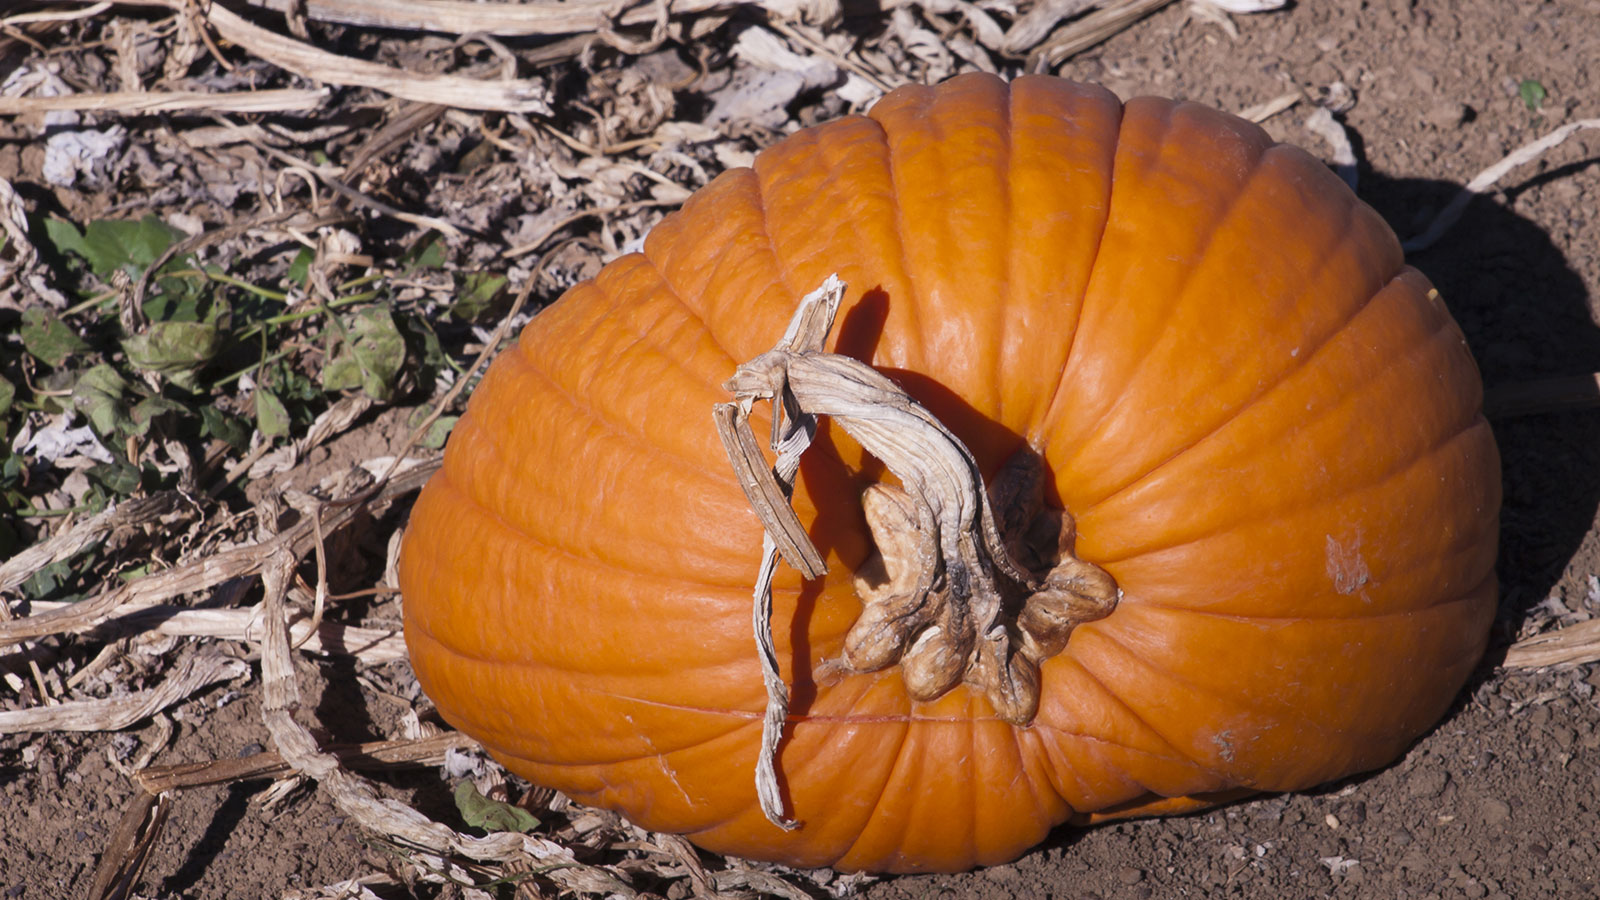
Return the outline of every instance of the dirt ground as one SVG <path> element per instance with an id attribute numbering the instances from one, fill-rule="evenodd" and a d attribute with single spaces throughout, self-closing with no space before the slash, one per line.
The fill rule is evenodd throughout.
<path id="1" fill-rule="evenodd" d="M 966 874 L 888 878 L 847 888 L 872 899 L 1050 897 L 1078 900 L 1187 897 L 1593 898 L 1600 889 L 1600 663 L 1544 670 L 1506 670 L 1493 649 L 1445 719 L 1393 766 L 1303 795 L 1265 797 L 1186 817 L 1063 830 L 1015 863 Z M 1561 125 L 1600 114 L 1600 0 L 1384 0 L 1303 2 L 1281 11 L 1233 18 L 1237 38 L 1177 2 L 1059 67 L 1059 75 L 1102 83 L 1123 97 L 1160 93 L 1241 111 L 1298 87 L 1329 101 L 1349 131 L 1359 163 L 1359 191 L 1404 237 L 1417 233 L 1466 181 L 1516 147 Z M 1508 177 L 1437 244 L 1411 258 L 1438 286 L 1466 332 L 1490 389 L 1540 377 L 1600 372 L 1600 132 L 1588 132 Z M 151 744 L 159 764 L 245 756 L 264 748 L 258 680 L 204 692 L 169 713 L 171 736 L 150 721 L 125 732 L 0 736 L 0 899 L 79 897 L 134 789 L 115 767 Z M 1506 488 L 1499 572 L 1503 601 L 1492 644 L 1600 616 L 1600 414 L 1580 411 L 1496 418 Z M 182 792 L 146 868 L 137 897 L 277 897 L 392 868 L 393 853 L 351 825 L 319 791 L 268 799 L 266 779 Z M 393 737 L 418 690 L 403 661 L 360 669 L 334 658 L 304 674 L 305 703 L 336 741 Z M 405 431 L 403 410 L 367 417 L 302 471 L 308 485 L 342 463 L 394 452 Z M 386 790 L 432 814 L 451 816 L 450 786 L 434 769 L 382 777 Z M 1264 122 L 1271 134 L 1327 158 L 1329 146 L 1303 126 L 1310 109 L 1304 103 Z M 40 181 L 24 139 L 0 140 L 0 167 L 16 182 Z M 374 600 L 362 615 L 370 620 L 398 621 L 396 600 Z M 452 889 L 418 885 L 417 896 L 451 895 Z M 426 153 L 430 132 L 421 132 L 408 154 Z M 445 202 L 422 189 L 423 209 Z M 1543 97 L 1529 98 L 1528 81 L 1542 85 Z"/>

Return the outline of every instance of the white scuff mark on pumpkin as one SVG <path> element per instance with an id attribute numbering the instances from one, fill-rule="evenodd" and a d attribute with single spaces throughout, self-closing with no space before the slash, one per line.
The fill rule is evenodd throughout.
<path id="1" fill-rule="evenodd" d="M 1215 734 L 1212 739 L 1213 743 L 1217 747 L 1219 756 L 1225 761 L 1230 763 L 1234 761 L 1235 753 L 1231 740 L 1232 736 L 1232 730 L 1224 730 Z"/>
<path id="2" fill-rule="evenodd" d="M 1335 590 L 1342 595 L 1353 594 L 1370 582 L 1370 571 L 1360 553 L 1361 536 L 1359 530 L 1348 546 L 1341 543 L 1330 534 L 1326 536 L 1326 544 L 1327 574 L 1333 582 Z"/>

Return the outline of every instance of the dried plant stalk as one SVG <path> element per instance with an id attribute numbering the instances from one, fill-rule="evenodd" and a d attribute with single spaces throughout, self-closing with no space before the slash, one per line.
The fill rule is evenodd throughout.
<path id="1" fill-rule="evenodd" d="M 1240 117 L 1252 122 L 1259 124 L 1294 106 L 1302 100 L 1304 95 L 1301 91 L 1295 90 L 1284 93 L 1262 103 L 1246 108 L 1239 113 Z"/>
<path id="2" fill-rule="evenodd" d="M 259 543 L 222 552 L 139 579 L 72 605 L 9 621 L 0 621 L 0 647 L 47 635 L 84 632 L 98 626 L 113 615 L 161 604 L 182 595 L 208 590 L 232 579 L 257 575 L 268 560 L 307 553 L 315 536 L 310 521 L 303 521 L 281 535 Z M 323 533 L 329 533 L 346 523 L 365 505 L 387 501 L 418 489 L 439 466 L 437 459 L 398 473 L 372 495 L 337 504 L 322 523 Z"/>
<path id="3" fill-rule="evenodd" d="M 115 530 L 152 522 L 179 509 L 183 500 L 177 491 L 165 491 L 147 497 L 131 499 L 115 505 L 59 534 L 24 550 L 0 565 L 0 591 L 10 590 L 22 584 L 36 572 L 56 562 L 71 558 L 103 540 Z"/>
<path id="4" fill-rule="evenodd" d="M 281 777 L 293 773 L 291 767 L 275 752 L 267 751 L 243 758 L 214 760 L 142 769 L 134 776 L 140 787 L 151 794 L 177 789 L 227 783 L 249 779 Z M 448 751 L 477 749 L 479 744 L 460 732 L 446 732 L 417 740 L 375 741 L 352 746 L 330 747 L 327 751 L 343 764 L 352 768 L 381 769 L 408 766 L 430 766 L 442 763 Z"/>
<path id="5" fill-rule="evenodd" d="M 206 111 L 236 113 L 262 113 L 307 111 L 319 108 L 331 93 L 327 88 L 312 89 L 287 89 L 218 93 L 196 91 L 128 92 L 77 94 L 55 97 L 0 97 L 0 115 L 20 115 L 35 112 L 66 110 L 122 115 L 146 115 L 165 112 Z"/>
<path id="6" fill-rule="evenodd" d="M 222 38 L 239 45 L 264 60 L 303 77 L 330 84 L 368 87 L 406 99 L 467 109 L 550 114 L 547 85 L 531 80 L 486 81 L 456 76 L 417 73 L 334 54 L 257 26 L 221 4 L 207 3 L 202 5 L 204 19 Z M 189 0 L 117 0 L 124 5 L 167 8 L 184 15 L 193 5 Z M 92 0 L 66 0 L 84 5 Z"/>
<path id="7" fill-rule="evenodd" d="M 150 794 L 139 792 L 136 796 L 114 830 L 101 857 L 87 895 L 90 900 L 107 900 L 130 897 L 167 818 L 171 803 L 171 794 Z"/>
<path id="8" fill-rule="evenodd" d="M 140 606 L 113 609 L 95 633 L 98 638 L 103 632 L 171 635 L 185 637 L 204 637 L 243 642 L 260 642 L 263 638 L 260 606 L 240 609 L 191 609 L 168 605 Z M 327 621 L 313 622 L 303 611 L 291 611 L 289 627 L 294 648 L 306 653 L 325 656 L 351 656 L 366 666 L 406 659 L 406 651 L 402 631 L 398 628 L 374 628 Z M 36 602 L 33 607 L 40 612 L 68 609 L 74 604 L 65 602 Z"/>
<path id="9" fill-rule="evenodd" d="M 888 577 L 883 584 L 855 581 L 864 609 L 846 637 L 842 664 L 853 671 L 872 671 L 899 664 L 908 695 L 919 701 L 933 700 L 964 682 L 983 692 L 1003 720 L 1023 726 L 1032 720 L 1039 703 L 1039 663 L 1062 650 L 1075 625 L 1110 614 L 1120 594 L 1107 572 L 1072 555 L 1074 532 L 1067 513 L 1042 509 L 1042 469 L 1030 452 L 1020 452 L 997 476 L 994 491 L 1008 528 L 1003 536 L 976 460 L 959 439 L 905 391 L 862 361 L 822 351 L 846 288 L 834 275 L 804 298 L 776 347 L 739 366 L 725 386 L 736 398 L 714 409 L 718 433 L 740 483 L 764 529 L 761 563 L 754 595 L 753 622 L 768 699 L 755 779 L 763 813 L 782 828 L 797 827 L 783 812 L 775 761 L 789 698 L 778 672 L 771 634 L 771 583 L 779 554 L 811 579 L 823 573 L 820 557 L 788 502 L 801 455 L 811 442 L 821 415 L 829 416 L 900 480 L 901 486 L 873 485 L 861 500 Z M 769 469 L 750 432 L 749 412 L 757 399 L 774 404 L 770 444 L 778 459 Z M 1014 560 L 1007 540 L 1044 560 L 1039 576 Z"/>
<path id="10" fill-rule="evenodd" d="M 629 898 L 638 894 L 618 876 L 606 870 L 579 862 L 569 849 L 544 838 L 502 831 L 480 838 L 460 834 L 401 803 L 379 797 L 371 783 L 341 767 L 338 757 L 319 748 L 310 733 L 291 715 L 299 703 L 299 692 L 293 671 L 285 602 L 290 577 L 303 551 L 277 555 L 260 572 L 266 596 L 264 604 L 265 639 L 261 650 L 263 685 L 263 720 L 284 763 L 300 774 L 316 780 L 340 809 L 369 831 L 387 835 L 425 854 L 443 857 L 458 855 L 474 859 L 506 861 L 529 856 L 547 866 L 546 876 L 568 890 Z"/>
<path id="11" fill-rule="evenodd" d="M 1515 643 L 1508 649 L 1502 665 L 1507 668 L 1535 668 L 1565 664 L 1578 664 L 1600 660 L 1600 619 L 1595 619 L 1524 639 Z"/>
<path id="12" fill-rule="evenodd" d="M 1514 169 L 1536 160 L 1580 131 L 1590 129 L 1600 129 L 1600 119 L 1588 119 L 1572 122 L 1518 148 L 1479 173 L 1462 188 L 1421 233 L 1401 244 L 1407 253 L 1423 250 L 1433 245 L 1461 218 L 1472 199 L 1489 190 Z"/>
<path id="13" fill-rule="evenodd" d="M 198 652 L 185 655 L 170 674 L 155 688 L 123 696 L 104 699 L 65 702 L 58 705 L 0 712 L 0 733 L 72 731 L 112 731 L 122 729 L 169 707 L 201 689 L 216 683 L 241 677 L 249 673 L 249 666 L 244 661 L 212 652 Z"/>
<path id="14" fill-rule="evenodd" d="M 1089 10 L 1099 4 L 1100 0 L 1041 0 L 1014 21 L 1006 31 L 997 49 L 1007 55 L 1020 56 L 1045 40 L 1060 22 Z"/>
<path id="15" fill-rule="evenodd" d="M 460 0 L 248 0 L 252 5 L 285 13 L 299 12 L 314 20 L 369 27 L 433 31 L 457 34 L 486 34 L 506 37 L 559 35 L 598 31 L 609 27 L 652 23 L 657 14 L 650 3 L 631 3 L 614 0 L 570 0 L 558 3 L 545 2 L 515 3 Z M 701 13 L 760 5 L 756 0 L 669 0 L 669 15 Z"/>
<path id="16" fill-rule="evenodd" d="M 1100 43 L 1125 30 L 1141 19 L 1169 4 L 1174 0 L 1111 0 L 1113 1 L 1064 27 L 1029 56 L 1029 71 L 1042 71 L 1053 68 L 1073 56 Z"/>

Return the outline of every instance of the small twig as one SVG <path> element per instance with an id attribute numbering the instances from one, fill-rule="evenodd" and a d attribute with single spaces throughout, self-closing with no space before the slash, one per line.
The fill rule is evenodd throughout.
<path id="1" fill-rule="evenodd" d="M 75 690 L 105 669 L 125 654 L 126 648 L 122 642 L 114 641 L 104 645 L 90 662 L 68 676 L 65 683 L 68 690 Z"/>
<path id="2" fill-rule="evenodd" d="M 551 124 L 540 121 L 539 125 L 549 134 L 576 151 L 588 156 L 614 156 L 645 147 L 659 146 L 662 142 L 660 138 L 649 136 L 608 144 L 603 147 L 597 147 L 568 134 Z M 508 148 L 515 152 L 525 152 L 520 148 Z M 520 117 L 512 117 L 511 121 L 515 125 Z"/>
<path id="3" fill-rule="evenodd" d="M 488 34 L 507 37 L 592 33 L 609 26 L 651 24 L 660 13 L 652 3 L 631 3 L 614 0 L 567 0 L 563 2 L 472 2 L 468 0 L 430 0 L 427 4 L 402 0 L 303 0 L 304 12 L 309 18 L 337 23 L 390 29 L 430 31 L 452 34 Z M 673 0 L 660 4 L 673 16 L 759 5 L 759 0 Z M 283 12 L 302 4 L 302 0 L 249 0 L 252 5 Z"/>
<path id="4" fill-rule="evenodd" d="M 1436 243 L 1461 217 L 1472 200 L 1490 189 L 1512 170 L 1537 159 L 1581 130 L 1600 128 L 1600 119 L 1587 119 L 1570 123 L 1518 148 L 1479 173 L 1462 188 L 1421 233 L 1402 243 L 1402 247 L 1408 253 L 1424 250 Z"/>
<path id="5" fill-rule="evenodd" d="M 107 0 L 102 0 L 85 9 L 70 11 L 55 10 L 18 14 L 0 19 L 0 26 L 14 27 L 26 24 L 63 22 L 95 17 L 109 9 L 113 4 Z"/>
<path id="6" fill-rule="evenodd" d="M 289 459 L 284 468 L 291 466 L 313 449 L 350 427 L 376 403 L 367 394 L 354 394 L 342 398 L 318 415 L 304 436 L 276 452 L 285 454 Z M 230 484 L 247 475 L 255 474 L 255 467 L 272 447 L 264 441 L 249 454 L 227 469 L 222 479 L 209 490 L 211 496 L 218 496 Z"/>
<path id="7" fill-rule="evenodd" d="M 1115 0 L 1064 27 L 1049 40 L 1030 54 L 1027 67 L 1029 71 L 1044 71 L 1054 68 L 1071 57 L 1104 41 L 1130 27 L 1141 19 L 1169 4 L 1174 0 Z"/>
<path id="8" fill-rule="evenodd" d="M 322 517 L 319 510 L 310 510 L 309 517 L 312 523 L 314 537 L 313 550 L 316 563 L 316 582 L 314 594 L 314 604 L 310 625 L 306 630 L 305 636 L 291 642 L 291 650 L 299 650 L 317 631 L 321 625 L 328 595 L 327 578 L 327 565 L 325 541 L 322 529 Z"/>
<path id="9" fill-rule="evenodd" d="M 357 204 L 373 209 L 387 216 L 412 224 L 438 231 L 457 240 L 463 236 L 463 229 L 436 217 L 406 212 L 372 197 L 352 187 L 328 171 L 326 167 L 315 166 L 288 153 L 251 137 L 246 137 L 246 141 L 263 153 L 287 165 L 309 173 L 331 189 Z M 216 121 L 225 126 L 239 128 L 233 122 L 217 116 Z"/>
<path id="10" fill-rule="evenodd" d="M 1600 619 L 1594 619 L 1528 638 L 1517 642 L 1508 649 L 1502 665 L 1507 668 L 1536 668 L 1555 665 L 1585 663 L 1600 660 Z"/>
<path id="11" fill-rule="evenodd" d="M 878 89 L 886 93 L 898 86 L 888 81 L 878 72 L 854 60 L 834 52 L 818 39 L 799 27 L 775 18 L 767 21 L 767 26 L 800 44 L 813 53 L 859 76 Z"/>
<path id="12" fill-rule="evenodd" d="M 142 769 L 133 776 L 141 789 L 150 794 L 262 778 L 274 778 L 292 774 L 293 770 L 277 752 L 266 751 L 241 758 L 227 758 Z M 326 748 L 340 763 L 354 769 L 386 770 L 414 766 L 423 767 L 441 764 L 449 751 L 470 751 L 478 748 L 478 742 L 460 732 L 449 731 L 427 737 L 410 740 L 377 741 L 351 745 L 334 745 Z"/>
<path id="13" fill-rule="evenodd" d="M 177 0 L 177 13 L 186 18 L 189 34 L 198 35 L 212 58 L 223 71 L 234 72 L 238 69 L 221 51 L 209 30 L 205 27 L 205 12 L 202 6 L 202 0 Z"/>
<path id="14" fill-rule="evenodd" d="M 1262 103 L 1249 107 L 1239 113 L 1240 117 L 1252 122 L 1259 124 L 1294 106 L 1304 98 L 1304 92 L 1298 90 L 1287 92 Z"/>
<path id="15" fill-rule="evenodd" d="M 170 795 L 139 792 L 136 796 L 114 830 L 98 863 L 87 897 L 91 900 L 120 900 L 131 896 L 155 843 L 163 828 L 171 803 Z"/>
<path id="16" fill-rule="evenodd" d="M 996 49 L 1007 56 L 1019 57 L 1046 39 L 1060 22 L 1087 11 L 1098 4 L 1100 0 L 1041 0 L 1035 3 L 1013 22 L 1005 32 Z"/>
<path id="17" fill-rule="evenodd" d="M 346 177 L 357 178 L 369 163 L 384 156 L 409 138 L 412 134 L 436 120 L 445 112 L 446 107 L 438 104 L 407 102 L 376 131 L 361 143 L 344 169 Z"/>
<path id="18" fill-rule="evenodd" d="M 502 251 L 502 258 L 514 258 L 536 251 L 555 234 L 573 223 L 592 216 L 603 216 L 646 208 L 680 205 L 681 200 L 648 199 L 622 203 L 611 206 L 580 210 L 558 220 L 535 240 Z"/>
<path id="19" fill-rule="evenodd" d="M 240 113 L 269 113 L 313 110 L 321 106 L 331 92 L 327 88 L 312 89 L 282 89 L 220 93 L 193 91 L 85 93 L 53 97 L 0 97 L 0 115 L 23 115 L 36 112 L 63 111 L 82 111 L 106 114 L 134 116 L 173 112 L 200 111 Z"/>

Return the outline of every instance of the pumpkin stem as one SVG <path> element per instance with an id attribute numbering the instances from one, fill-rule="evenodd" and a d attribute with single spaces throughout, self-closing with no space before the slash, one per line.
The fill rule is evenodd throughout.
<path id="1" fill-rule="evenodd" d="M 842 663 L 854 671 L 874 671 L 899 663 L 908 694 L 917 701 L 934 700 L 964 681 L 985 694 L 1001 719 L 1023 727 L 1032 721 L 1039 704 L 1039 663 L 1063 649 L 1073 626 L 1109 615 L 1120 593 L 1108 572 L 1073 555 L 1074 527 L 1069 513 L 1043 507 L 1043 465 L 1027 446 L 1011 458 L 987 489 L 972 453 L 938 419 L 897 385 L 858 359 L 822 352 L 845 287 L 834 275 L 803 300 L 778 346 L 740 366 L 725 386 L 736 398 L 715 408 L 718 432 L 753 509 L 766 529 L 753 618 L 768 690 L 768 706 L 756 781 L 764 812 L 776 823 L 785 825 L 773 762 L 787 712 L 787 693 L 778 674 L 770 636 L 771 576 L 778 555 L 811 579 L 823 573 L 823 562 L 788 502 L 801 453 L 809 446 L 819 416 L 828 415 L 900 479 L 901 486 L 874 485 L 862 495 L 863 510 L 878 547 L 878 565 L 869 564 L 854 579 L 864 610 L 846 636 Z M 755 400 L 774 402 L 772 446 L 779 460 L 768 469 L 747 421 Z"/>

